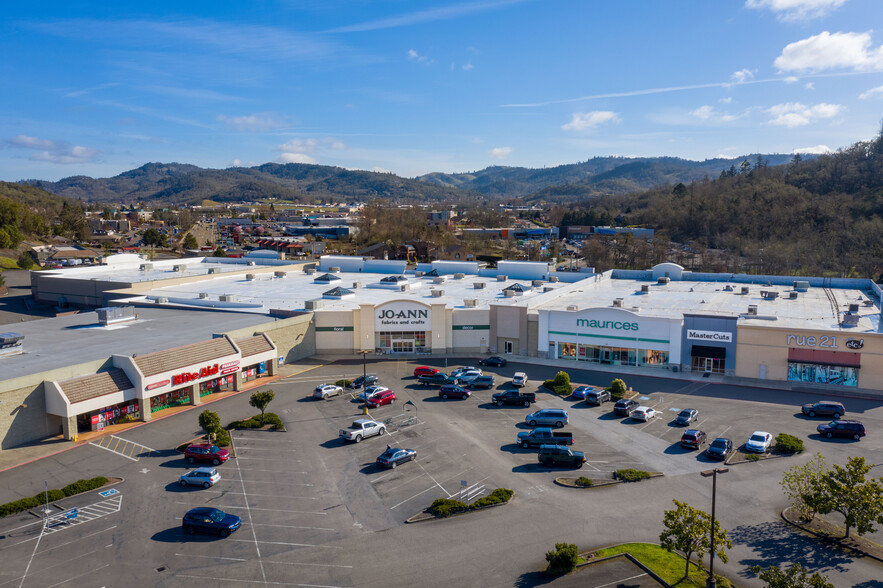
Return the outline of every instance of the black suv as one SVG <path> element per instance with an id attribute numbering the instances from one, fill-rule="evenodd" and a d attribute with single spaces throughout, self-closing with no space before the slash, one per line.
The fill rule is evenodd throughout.
<path id="1" fill-rule="evenodd" d="M 838 437 L 847 438 L 858 440 L 865 435 L 865 427 L 861 422 L 853 420 L 835 420 L 830 423 L 817 426 L 818 433 L 828 438 Z"/>
<path id="2" fill-rule="evenodd" d="M 821 416 L 829 416 L 838 419 L 846 413 L 846 412 L 842 403 L 833 401 L 821 401 L 816 403 L 803 405 L 801 410 L 803 414 L 810 417 Z"/>
<path id="3" fill-rule="evenodd" d="M 621 416 L 630 417 L 632 413 L 639 405 L 637 401 L 628 399 L 620 399 L 615 404 L 613 409 L 614 415 Z"/>
<path id="4" fill-rule="evenodd" d="M 694 449 L 699 449 L 702 444 L 706 442 L 707 436 L 705 432 L 697 429 L 689 429 L 684 432 L 680 441 L 680 445 L 685 448 Z"/>
<path id="5" fill-rule="evenodd" d="M 353 389 L 359 389 L 365 386 L 369 386 L 377 384 L 379 381 L 378 376 L 373 374 L 369 374 L 367 375 L 358 377 L 349 384 L 348 388 Z"/>
<path id="6" fill-rule="evenodd" d="M 482 366 L 497 367 L 505 367 L 507 364 L 507 360 L 503 358 L 496 356 L 490 357 L 479 360 L 478 364 Z"/>

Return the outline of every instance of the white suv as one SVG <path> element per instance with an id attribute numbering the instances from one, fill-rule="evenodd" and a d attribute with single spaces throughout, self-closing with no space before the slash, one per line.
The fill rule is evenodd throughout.
<path id="1" fill-rule="evenodd" d="M 516 372 L 513 377 L 512 381 L 512 385 L 516 387 L 522 387 L 526 385 L 528 380 L 526 373 L 522 372 Z"/>

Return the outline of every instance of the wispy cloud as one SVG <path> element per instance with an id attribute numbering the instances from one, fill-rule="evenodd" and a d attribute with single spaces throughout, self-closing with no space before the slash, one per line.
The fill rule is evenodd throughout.
<path id="1" fill-rule="evenodd" d="M 327 137 L 318 139 L 314 138 L 298 139 L 292 139 L 276 148 L 282 154 L 275 160 L 280 163 L 301 163 L 318 164 L 318 159 L 312 155 L 325 150 L 341 150 L 346 149 L 345 144 L 338 139 L 331 137 Z"/>
<path id="2" fill-rule="evenodd" d="M 488 151 L 488 156 L 494 159 L 501 160 L 505 159 L 510 155 L 512 151 L 512 147 L 497 147 Z"/>
<path id="3" fill-rule="evenodd" d="M 420 55 L 415 49 L 409 49 L 407 52 L 408 59 L 414 62 L 428 65 L 434 63 L 435 60 L 428 57 L 424 55 Z"/>
<path id="4" fill-rule="evenodd" d="M 691 115 L 704 121 L 710 121 L 729 122 L 735 120 L 735 116 L 725 112 L 721 112 L 709 105 L 704 105 L 690 112 Z"/>
<path id="5" fill-rule="evenodd" d="M 212 129 L 211 125 L 206 124 L 201 122 L 172 115 L 156 109 L 135 104 L 131 104 L 115 101 L 101 100 L 95 102 L 95 104 L 119 109 L 172 122 L 183 125 L 206 129 Z"/>
<path id="6" fill-rule="evenodd" d="M 201 101 L 243 101 L 243 98 L 205 89 L 186 88 L 170 86 L 156 85 L 140 86 L 144 90 L 157 94 L 172 96 Z"/>
<path id="7" fill-rule="evenodd" d="M 730 78 L 734 84 L 741 84 L 754 78 L 755 72 L 747 69 L 743 69 L 735 72 L 731 74 Z"/>
<path id="8" fill-rule="evenodd" d="M 484 0 L 482 1 L 466 2 L 454 5 L 437 7 L 400 15 L 339 27 L 326 32 L 331 33 L 339 33 L 362 32 L 393 28 L 403 27 L 457 18 L 479 12 L 488 11 L 524 2 L 529 0 Z"/>
<path id="9" fill-rule="evenodd" d="M 821 154 L 823 154 L 832 152 L 832 149 L 825 145 L 817 145 L 815 146 L 794 149 L 791 153 Z"/>
<path id="10" fill-rule="evenodd" d="M 883 85 L 871 89 L 859 95 L 859 99 L 865 99 L 877 97 L 883 97 Z"/>
<path id="11" fill-rule="evenodd" d="M 115 83 L 106 83 L 91 87 L 78 90 L 71 91 L 64 94 L 63 97 L 68 98 L 72 98 L 94 93 L 95 92 L 120 85 L 121 84 L 113 82 Z"/>
<path id="12" fill-rule="evenodd" d="M 872 47 L 871 33 L 832 33 L 825 31 L 819 34 L 787 45 L 773 64 L 781 71 L 820 71 L 828 69 L 850 69 L 856 71 L 883 71 L 883 46 Z"/>
<path id="13" fill-rule="evenodd" d="M 827 15 L 844 4 L 848 0 L 746 0 L 746 7 L 756 9 L 767 9 L 775 12 L 778 19 L 784 21 L 795 21 L 806 20 L 823 17 Z"/>
<path id="14" fill-rule="evenodd" d="M 573 113 L 570 123 L 563 124 L 561 128 L 566 131 L 581 131 L 586 129 L 593 128 L 601 124 L 609 122 L 618 122 L 619 119 L 616 113 L 611 111 L 593 111 L 582 113 Z"/>
<path id="15" fill-rule="evenodd" d="M 78 164 L 95 162 L 100 152 L 96 149 L 77 145 L 72 145 L 66 142 L 39 138 L 25 135 L 17 135 L 5 141 L 9 147 L 36 151 L 29 156 L 30 160 L 61 164 Z"/>
<path id="16" fill-rule="evenodd" d="M 808 125 L 819 120 L 833 118 L 844 110 L 843 105 L 823 103 L 808 106 L 800 103 L 783 103 L 771 107 L 766 111 L 774 117 L 768 122 L 772 125 L 779 126 L 783 126 L 791 128 Z"/>
<path id="17" fill-rule="evenodd" d="M 251 115 L 239 116 L 235 116 L 217 115 L 216 120 L 238 131 L 257 132 L 263 132 L 276 129 L 283 128 L 289 123 L 283 118 L 273 113 L 256 113 Z"/>

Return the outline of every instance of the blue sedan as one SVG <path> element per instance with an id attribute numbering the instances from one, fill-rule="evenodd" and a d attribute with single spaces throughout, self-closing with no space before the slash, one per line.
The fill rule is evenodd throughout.
<path id="1" fill-rule="evenodd" d="M 207 507 L 200 507 L 189 510 L 183 517 L 182 525 L 185 532 L 192 535 L 197 532 L 212 533 L 216 533 L 222 537 L 226 537 L 241 526 L 241 520 L 239 516 L 225 513 L 219 509 Z"/>
<path id="2" fill-rule="evenodd" d="M 571 397 L 577 400 L 585 400 L 587 393 L 594 390 L 595 388 L 588 386 L 579 386 L 572 392 Z"/>
<path id="3" fill-rule="evenodd" d="M 416 450 L 412 449 L 396 448 L 388 446 L 386 451 L 377 458 L 376 463 L 382 467 L 393 468 L 402 463 L 415 459 L 416 455 Z"/>

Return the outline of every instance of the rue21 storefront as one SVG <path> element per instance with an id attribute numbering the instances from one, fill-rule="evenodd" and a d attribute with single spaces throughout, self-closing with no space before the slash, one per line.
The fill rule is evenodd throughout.
<path id="1" fill-rule="evenodd" d="M 671 364 L 677 365 L 680 361 L 681 339 L 681 320 L 643 316 L 625 309 L 611 308 L 598 308 L 579 311 L 539 310 L 538 352 L 547 352 L 547 357 L 613 365 L 625 365 L 666 368 Z"/>

